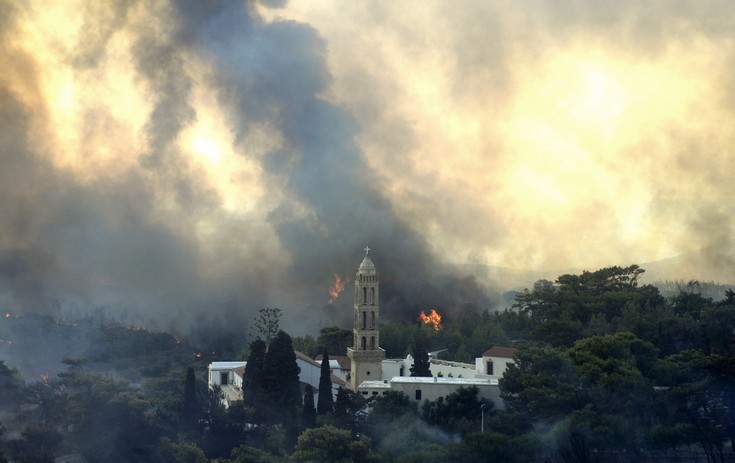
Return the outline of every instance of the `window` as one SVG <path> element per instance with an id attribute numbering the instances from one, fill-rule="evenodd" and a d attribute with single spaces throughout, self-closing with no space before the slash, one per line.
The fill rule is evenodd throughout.
<path id="1" fill-rule="evenodd" d="M 378 394 L 378 392 L 377 391 L 373 391 L 372 394 L 373 396 L 377 396 Z"/>
<path id="2" fill-rule="evenodd" d="M 422 391 L 419 389 L 415 391 L 415 400 L 421 400 L 422 396 Z"/>
<path id="3" fill-rule="evenodd" d="M 487 374 L 489 375 L 493 375 L 493 362 L 491 361 L 487 361 Z"/>
<path id="4" fill-rule="evenodd" d="M 373 310 L 371 313 L 371 329 L 374 330 L 376 326 L 375 321 L 375 313 Z"/>
<path id="5" fill-rule="evenodd" d="M 375 350 L 375 337 L 371 337 L 370 340 L 370 348 L 371 350 Z"/>
<path id="6" fill-rule="evenodd" d="M 365 330 L 367 325 L 367 315 L 365 311 L 363 311 L 362 314 L 362 329 Z"/>
<path id="7" fill-rule="evenodd" d="M 404 365 L 400 366 L 399 372 L 399 376 L 404 376 L 404 366 L 402 366 Z"/>
<path id="8" fill-rule="evenodd" d="M 375 294 L 376 295 L 375 289 L 373 286 L 371 289 L 371 304 L 375 306 L 376 300 Z"/>
<path id="9" fill-rule="evenodd" d="M 363 304 L 367 304 L 367 287 L 363 287 Z"/>
<path id="10" fill-rule="evenodd" d="M 366 338 L 364 335 L 361 339 L 361 348 L 362 350 L 366 350 Z"/>

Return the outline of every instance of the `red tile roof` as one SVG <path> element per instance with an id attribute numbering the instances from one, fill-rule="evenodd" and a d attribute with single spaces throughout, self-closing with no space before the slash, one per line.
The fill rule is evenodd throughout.
<path id="1" fill-rule="evenodd" d="M 483 357 L 492 357 L 509 358 L 513 358 L 517 350 L 516 348 L 494 346 L 485 352 L 483 353 Z"/>

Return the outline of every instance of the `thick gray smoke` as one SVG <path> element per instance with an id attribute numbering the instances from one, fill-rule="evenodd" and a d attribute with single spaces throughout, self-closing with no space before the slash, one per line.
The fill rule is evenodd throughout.
<path id="1" fill-rule="evenodd" d="M 110 318 L 124 322 L 186 332 L 195 323 L 214 323 L 246 334 L 248 321 L 259 308 L 271 306 L 284 309 L 283 325 L 297 332 L 317 329 L 319 324 L 342 323 L 350 319 L 350 286 L 333 308 L 324 308 L 333 272 L 352 278 L 367 244 L 383 278 L 385 317 L 412 320 L 419 308 L 442 307 L 455 311 L 470 303 L 485 308 L 491 299 L 477 283 L 434 258 L 427 243 L 396 215 L 381 189 L 381 179 L 373 173 L 353 141 L 359 129 L 351 115 L 321 98 L 331 80 L 325 61 L 325 45 L 313 28 L 293 22 L 266 23 L 258 16 L 256 4 L 231 1 L 180 1 L 142 22 L 131 20 L 145 5 L 132 1 L 107 2 L 83 12 L 84 34 L 61 59 L 73 73 L 91 73 L 109 61 L 112 43 L 124 33 L 134 62 L 119 65 L 134 70 L 139 88 L 145 88 L 152 106 L 145 123 L 145 152 L 132 142 L 124 147 L 134 160 L 120 159 L 120 169 L 87 178 L 62 167 L 42 148 L 32 125 L 44 116 L 39 87 L 46 70 L 31 66 L 29 56 L 9 44 L 8 36 L 17 33 L 24 12 L 4 2 L 0 4 L 0 54 L 17 72 L 0 80 L 0 305 L 8 311 L 55 311 L 82 315 L 102 306 Z M 227 212 L 218 193 L 188 162 L 179 142 L 185 129 L 200 117 L 193 103 L 193 88 L 203 83 L 214 90 L 230 119 L 237 152 L 259 167 L 267 195 L 276 196 L 263 221 Z M 78 135 L 83 146 L 116 129 L 110 118 L 110 108 L 102 104 L 87 110 Z M 248 134 L 265 125 L 278 128 L 282 138 L 277 149 L 257 153 L 246 150 Z M 211 63 L 209 72 L 195 75 L 190 70 L 191 55 Z M 28 94 L 21 94 L 15 77 L 23 77 Z M 164 23 L 169 33 L 160 33 Z"/>

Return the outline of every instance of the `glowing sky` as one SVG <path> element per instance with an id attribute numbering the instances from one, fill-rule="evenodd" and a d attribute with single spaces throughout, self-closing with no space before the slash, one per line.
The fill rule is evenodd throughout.
<path id="1" fill-rule="evenodd" d="M 271 15 L 311 24 L 327 41 L 329 67 L 336 80 L 327 93 L 330 100 L 350 110 L 361 124 L 358 144 L 372 167 L 382 174 L 394 206 L 430 238 L 437 252 L 454 261 L 473 261 L 526 268 L 552 268 L 596 266 L 617 262 L 656 260 L 716 244 L 729 254 L 733 211 L 733 72 L 733 4 L 724 2 L 646 2 L 558 1 L 536 2 L 355 2 L 344 4 L 301 1 Z M 713 235 L 702 229 L 711 226 L 726 229 Z"/>
<path id="2" fill-rule="evenodd" d="M 249 2 L 151 1 L 0 1 L 0 219 L 0 302 L 7 305 L 117 306 L 180 313 L 212 305 L 234 311 L 266 306 L 323 306 L 334 273 L 350 276 L 361 258 L 360 249 L 370 243 L 395 287 L 384 293 L 398 304 L 423 304 L 411 298 L 442 283 L 453 294 L 476 294 L 463 289 L 461 265 L 469 263 L 537 270 L 599 267 L 654 261 L 704 249 L 706 275 L 682 268 L 681 278 L 733 279 L 735 100 L 735 5 L 732 1 L 486 1 L 333 1 Z"/>

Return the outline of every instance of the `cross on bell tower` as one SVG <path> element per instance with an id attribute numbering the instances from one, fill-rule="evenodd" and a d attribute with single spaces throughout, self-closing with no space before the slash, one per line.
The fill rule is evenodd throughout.
<path id="1" fill-rule="evenodd" d="M 363 260 L 358 269 L 355 279 L 353 347 L 347 349 L 347 353 L 351 360 L 351 376 L 350 381 L 353 391 L 357 391 L 358 386 L 365 380 L 382 380 L 382 361 L 385 357 L 385 351 L 379 347 L 379 282 L 376 268 L 369 256 L 370 247 L 366 246 Z"/>

